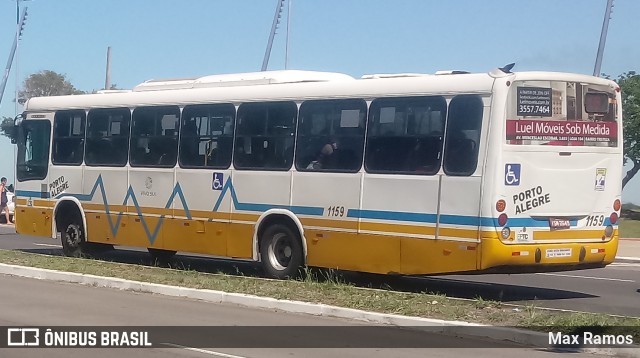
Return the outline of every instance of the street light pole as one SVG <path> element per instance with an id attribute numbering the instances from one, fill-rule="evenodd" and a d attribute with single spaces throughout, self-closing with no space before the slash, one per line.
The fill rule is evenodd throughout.
<path id="1" fill-rule="evenodd" d="M 607 0 L 607 6 L 603 23 L 596 59 L 593 76 L 599 77 L 601 72 L 601 67 L 603 54 L 606 40 L 611 12 L 613 5 L 613 0 Z"/>
<path id="2" fill-rule="evenodd" d="M 15 42 L 16 44 L 15 67 L 15 72 L 14 70 L 15 78 L 15 85 L 14 92 L 15 96 L 14 99 L 15 107 L 14 118 L 18 115 L 18 109 L 19 75 L 19 60 L 18 62 L 19 54 L 19 42 L 21 29 L 20 18 L 20 12 L 19 1 L 21 0 L 16 0 L 16 38 Z M 26 12 L 26 6 L 25 9 Z"/>
<path id="3" fill-rule="evenodd" d="M 19 17 L 18 23 L 16 31 L 16 36 L 13 43 L 7 63 L 3 77 L 0 83 L 0 103 L 1 105 L 4 92 L 8 79 L 14 58 L 18 47 L 18 43 L 22 32 L 24 28 L 27 12 L 27 7 L 25 7 L 22 12 L 22 18 Z M 16 73 L 16 81 L 17 83 L 19 78 Z M 16 87 L 16 94 L 17 92 L 17 85 Z M 17 104 L 16 106 L 16 113 L 17 111 Z M 16 97 L 16 103 L 17 101 L 17 95 Z"/>

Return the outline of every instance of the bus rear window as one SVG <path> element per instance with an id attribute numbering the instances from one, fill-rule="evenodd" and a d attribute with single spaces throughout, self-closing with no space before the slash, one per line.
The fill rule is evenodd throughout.
<path id="1" fill-rule="evenodd" d="M 619 141 L 618 136 L 618 126 L 616 119 L 619 105 L 616 101 L 615 92 L 607 86 L 575 82 L 553 81 L 516 81 L 511 87 L 507 107 L 506 140 L 507 144 L 524 145 L 592 146 L 605 147 L 616 147 Z"/>

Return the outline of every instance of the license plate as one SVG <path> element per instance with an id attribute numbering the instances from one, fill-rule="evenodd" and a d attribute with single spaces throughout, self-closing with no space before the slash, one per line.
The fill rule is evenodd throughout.
<path id="1" fill-rule="evenodd" d="M 531 241 L 530 236 L 531 235 L 527 232 L 518 232 L 516 235 L 516 241 L 521 242 L 529 242 Z"/>
<path id="2" fill-rule="evenodd" d="M 554 230 L 561 229 L 569 229 L 570 227 L 570 221 L 567 219 L 549 218 L 549 227 Z"/>
<path id="3" fill-rule="evenodd" d="M 546 252 L 546 258 L 572 257 L 572 249 L 570 248 L 559 248 L 557 249 L 547 249 Z"/>

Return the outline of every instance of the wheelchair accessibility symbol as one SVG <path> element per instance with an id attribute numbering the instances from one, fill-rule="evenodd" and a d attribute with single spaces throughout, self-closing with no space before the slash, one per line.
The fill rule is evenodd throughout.
<path id="1" fill-rule="evenodd" d="M 212 189 L 215 190 L 222 190 L 224 184 L 223 173 L 214 172 L 213 174 Z"/>
<path id="2" fill-rule="evenodd" d="M 519 164 L 506 164 L 505 167 L 505 185 L 512 186 L 518 186 L 520 182 L 521 165 Z"/>

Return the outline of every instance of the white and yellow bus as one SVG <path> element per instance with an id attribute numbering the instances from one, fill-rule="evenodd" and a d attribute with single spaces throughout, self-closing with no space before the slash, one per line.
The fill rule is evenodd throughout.
<path id="1" fill-rule="evenodd" d="M 304 71 L 278 71 L 210 76 L 192 79 L 146 81 L 129 91 L 29 99 L 16 123 L 18 149 L 16 227 L 20 234 L 47 236 L 61 240 L 66 255 L 77 255 L 94 244 L 146 247 L 153 255 L 167 259 L 178 251 L 261 262 L 268 277 L 290 277 L 304 265 L 385 274 L 434 274 L 458 272 L 518 272 L 563 270 L 600 267 L 613 262 L 617 250 L 622 168 L 622 119 L 620 88 L 611 80 L 576 74 L 545 72 L 511 72 L 499 69 L 484 74 L 460 73 L 370 75 L 357 79 L 342 74 Z"/>

